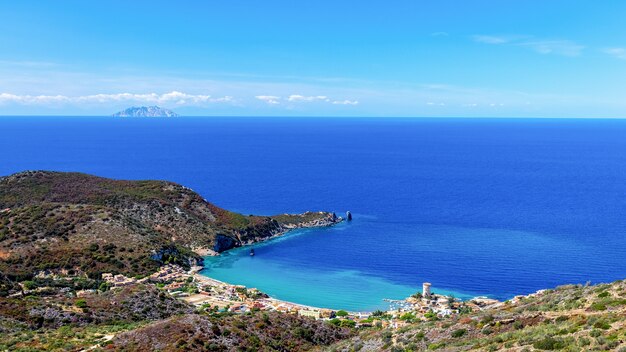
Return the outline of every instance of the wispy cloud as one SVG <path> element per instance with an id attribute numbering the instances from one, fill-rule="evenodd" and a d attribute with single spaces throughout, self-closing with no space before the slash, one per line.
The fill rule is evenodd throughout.
<path id="1" fill-rule="evenodd" d="M 506 45 L 517 46 L 527 48 L 541 54 L 554 54 L 564 56 L 579 56 L 586 47 L 569 40 L 553 40 L 539 39 L 528 36 L 505 36 L 483 35 L 475 35 L 471 37 L 475 42 L 494 45 Z"/>
<path id="2" fill-rule="evenodd" d="M 610 55 L 616 58 L 626 60 L 626 49 L 624 48 L 615 47 L 613 48 L 607 48 L 603 50 L 606 54 Z"/>
<path id="3" fill-rule="evenodd" d="M 332 99 L 327 96 L 323 95 L 317 95 L 307 96 L 296 94 L 292 94 L 284 98 L 279 96 L 269 95 L 265 95 L 255 96 L 255 98 L 263 101 L 271 105 L 278 105 L 282 103 L 307 103 L 314 102 L 329 103 L 335 105 L 358 105 L 360 101 L 356 100 L 351 100 L 347 99 L 343 100 L 336 100 Z"/>
<path id="4" fill-rule="evenodd" d="M 306 102 L 321 101 L 325 101 L 327 102 L 331 100 L 326 96 L 310 96 L 294 95 L 290 95 L 287 99 L 288 101 L 293 102 Z"/>
<path id="5" fill-rule="evenodd" d="M 475 41 L 480 43 L 491 44 L 503 44 L 507 43 L 511 41 L 511 39 L 504 37 L 499 36 L 483 35 L 475 35 L 471 38 Z"/>
<path id="6" fill-rule="evenodd" d="M 358 105 L 359 103 L 359 101 L 355 100 L 336 100 L 331 102 L 333 103 L 331 104 L 338 105 Z"/>
<path id="7" fill-rule="evenodd" d="M 281 98 L 277 96 L 263 95 L 258 95 L 260 96 L 255 96 L 255 98 L 263 101 L 271 105 L 277 105 L 281 103 L 279 101 Z"/>
<path id="8" fill-rule="evenodd" d="M 235 98 L 228 96 L 214 98 L 209 95 L 197 95 L 184 93 L 176 91 L 162 94 L 152 93 L 141 94 L 129 93 L 103 94 L 98 94 L 79 96 L 53 95 L 20 95 L 8 93 L 0 93 L 0 104 L 5 103 L 14 103 L 28 105 L 69 104 L 94 103 L 108 103 L 127 102 L 159 104 L 170 104 L 195 106 L 210 103 L 224 103 L 233 102 Z"/>
<path id="9" fill-rule="evenodd" d="M 520 46 L 529 48 L 539 53 L 544 54 L 555 54 L 565 56 L 579 56 L 582 52 L 585 47 L 574 42 L 567 40 L 537 40 L 533 41 L 529 41 L 517 43 L 514 44 Z"/>

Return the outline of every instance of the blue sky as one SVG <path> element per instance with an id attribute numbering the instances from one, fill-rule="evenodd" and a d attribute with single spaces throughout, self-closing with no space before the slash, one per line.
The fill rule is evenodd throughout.
<path id="1" fill-rule="evenodd" d="M 0 114 L 77 115 L 106 115 L 132 105 L 160 105 L 187 115 L 335 116 L 626 117 L 626 1 L 447 1 L 222 1 L 19 1 L 0 2 Z"/>

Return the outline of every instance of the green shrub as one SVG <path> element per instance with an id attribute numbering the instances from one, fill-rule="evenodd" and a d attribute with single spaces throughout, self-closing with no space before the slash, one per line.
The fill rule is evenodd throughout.
<path id="1" fill-rule="evenodd" d="M 348 312 L 344 310 L 341 310 L 337 311 L 335 315 L 339 317 L 343 317 L 348 316 Z"/>
<path id="2" fill-rule="evenodd" d="M 24 281 L 22 283 L 25 289 L 30 290 L 31 290 L 37 287 L 36 283 L 33 281 Z"/>
<path id="3" fill-rule="evenodd" d="M 467 330 L 465 329 L 458 329 L 452 332 L 452 337 L 457 338 L 461 337 L 466 334 Z"/>
<path id="4" fill-rule="evenodd" d="M 590 308 L 595 311 L 603 311 L 607 309 L 605 304 L 598 302 L 591 304 Z"/>
<path id="5" fill-rule="evenodd" d="M 595 329 L 596 328 L 600 329 L 607 330 L 611 328 L 611 325 L 608 323 L 604 321 L 598 321 L 593 325 Z"/>
<path id="6" fill-rule="evenodd" d="M 79 308 L 86 308 L 87 306 L 87 304 L 85 300 L 83 299 L 79 299 L 75 301 L 75 306 Z"/>
<path id="7" fill-rule="evenodd" d="M 409 312 L 408 312 L 399 317 L 401 318 L 400 319 L 408 322 L 412 322 L 416 320 L 416 317 L 413 313 Z"/>
<path id="8" fill-rule="evenodd" d="M 352 320 L 346 319 L 345 319 L 341 321 L 340 325 L 341 327 L 345 327 L 354 328 L 356 326 L 356 322 Z"/>
<path id="9" fill-rule="evenodd" d="M 593 330 L 588 334 L 592 337 L 598 337 L 602 335 L 602 332 L 599 330 L 595 329 Z"/>
<path id="10" fill-rule="evenodd" d="M 548 336 L 544 338 L 533 343 L 533 347 L 537 349 L 544 350 L 553 350 L 560 349 L 566 346 L 565 345 L 565 344 L 562 340 L 553 338 Z"/>
<path id="11" fill-rule="evenodd" d="M 385 312 L 381 310 L 375 310 L 371 315 L 375 317 L 379 317 L 385 315 Z"/>
<path id="12" fill-rule="evenodd" d="M 341 322 L 341 320 L 337 318 L 334 318 L 330 320 L 329 319 L 328 323 L 335 326 L 340 326 Z"/>

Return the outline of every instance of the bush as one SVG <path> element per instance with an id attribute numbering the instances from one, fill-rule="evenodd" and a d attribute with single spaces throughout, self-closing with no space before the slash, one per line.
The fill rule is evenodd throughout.
<path id="1" fill-rule="evenodd" d="M 385 312 L 381 310 L 376 310 L 370 314 L 374 317 L 379 317 L 385 315 Z"/>
<path id="2" fill-rule="evenodd" d="M 596 328 L 606 330 L 610 329 L 611 327 L 612 326 L 608 323 L 603 321 L 598 321 L 593 325 L 595 329 Z"/>
<path id="3" fill-rule="evenodd" d="M 336 316 L 341 317 L 343 317 L 348 316 L 348 312 L 344 310 L 340 310 L 336 312 Z"/>
<path id="4" fill-rule="evenodd" d="M 452 332 L 452 337 L 457 338 L 462 337 L 468 331 L 465 329 L 458 329 Z"/>
<path id="5" fill-rule="evenodd" d="M 352 320 L 346 319 L 344 320 L 342 320 L 340 324 L 341 327 L 345 327 L 354 328 L 356 326 L 356 322 Z"/>
<path id="6" fill-rule="evenodd" d="M 588 334 L 592 337 L 598 337 L 602 335 L 602 332 L 599 330 L 595 329 L 593 330 Z"/>
<path id="7" fill-rule="evenodd" d="M 30 290 L 31 290 L 37 287 L 36 283 L 33 281 L 24 281 L 22 283 L 25 289 Z"/>
<path id="8" fill-rule="evenodd" d="M 544 339 L 537 341 L 533 343 L 533 347 L 541 350 L 554 350 L 563 348 L 565 345 L 562 340 L 553 338 L 551 337 L 545 337 Z"/>
<path id="9" fill-rule="evenodd" d="M 404 314 L 398 319 L 403 320 L 408 322 L 412 322 L 416 320 L 416 316 L 412 313 L 410 312 L 408 312 Z"/>
<path id="10" fill-rule="evenodd" d="M 75 306 L 79 308 L 86 308 L 87 306 L 87 304 L 85 300 L 83 299 L 79 299 L 75 301 Z"/>
<path id="11" fill-rule="evenodd" d="M 591 304 L 590 308 L 595 311 L 603 311 L 607 309 L 605 304 L 598 302 Z"/>

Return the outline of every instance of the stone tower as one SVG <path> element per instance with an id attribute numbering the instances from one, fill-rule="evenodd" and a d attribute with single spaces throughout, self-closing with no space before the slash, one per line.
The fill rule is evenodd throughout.
<path id="1" fill-rule="evenodd" d="M 431 293 L 430 287 L 431 289 L 431 283 L 426 282 L 424 283 L 423 284 L 423 297 L 430 297 Z"/>

